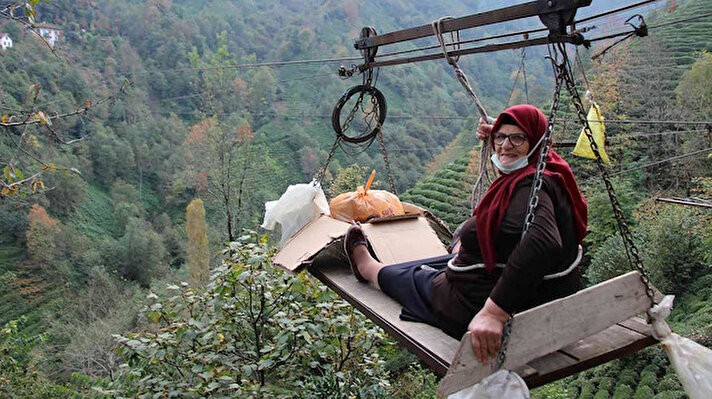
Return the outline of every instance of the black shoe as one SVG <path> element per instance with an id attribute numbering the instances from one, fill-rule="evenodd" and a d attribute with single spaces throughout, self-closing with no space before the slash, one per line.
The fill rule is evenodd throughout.
<path id="1" fill-rule="evenodd" d="M 360 273 L 352 257 L 352 250 L 359 245 L 364 245 L 368 247 L 368 243 L 364 233 L 360 225 L 354 223 L 348 230 L 344 238 L 344 250 L 347 256 L 348 261 L 353 274 L 359 282 L 368 282 Z"/>

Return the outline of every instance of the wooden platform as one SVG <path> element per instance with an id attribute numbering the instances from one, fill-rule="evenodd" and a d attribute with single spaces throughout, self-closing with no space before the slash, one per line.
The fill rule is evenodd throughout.
<path id="1" fill-rule="evenodd" d="M 448 370 L 452 362 L 462 363 L 462 357 L 471 356 L 458 353 L 460 342 L 445 334 L 439 329 L 426 324 L 402 321 L 399 317 L 401 306 L 395 301 L 377 289 L 367 284 L 360 283 L 352 276 L 337 242 L 317 257 L 309 269 L 312 274 L 357 308 L 418 357 L 433 370 L 435 374 L 442 377 L 448 374 L 443 383 L 461 378 L 457 376 L 458 370 Z M 566 346 L 557 348 L 553 352 L 526 362 L 526 366 L 514 367 L 530 388 L 542 385 L 587 369 L 651 345 L 657 342 L 651 335 L 650 328 L 642 318 L 626 316 L 627 320 L 623 320 L 607 327 L 602 327 L 593 334 Z M 585 317 L 597 318 L 595 312 Z M 457 381 L 454 386 L 461 385 L 464 381 Z M 642 306 L 636 303 L 637 309 Z"/>

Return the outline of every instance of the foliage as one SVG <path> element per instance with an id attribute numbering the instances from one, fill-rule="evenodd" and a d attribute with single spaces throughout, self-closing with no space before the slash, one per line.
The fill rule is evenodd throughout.
<path id="1" fill-rule="evenodd" d="M 208 249 L 207 232 L 207 227 L 205 221 L 205 212 L 202 200 L 198 198 L 192 201 L 188 206 L 186 210 L 187 214 L 187 222 L 186 226 L 188 235 L 188 267 L 190 271 L 191 281 L 191 287 L 196 290 L 202 287 L 208 282 L 210 272 L 209 270 L 210 256 Z"/>
<path id="2" fill-rule="evenodd" d="M 649 201 L 641 204 L 637 211 L 639 225 L 632 230 L 644 265 L 654 285 L 663 292 L 681 294 L 697 272 L 701 270 L 703 257 L 712 249 L 704 240 L 711 232 L 709 215 L 684 207 L 673 207 L 663 204 L 655 204 Z M 607 239 L 594 254 L 591 264 L 586 274 L 590 282 L 595 283 L 606 280 L 630 270 L 622 240 L 617 234 Z"/>
<path id="3" fill-rule="evenodd" d="M 22 399 L 26 398 L 49 399 L 60 397 L 74 397 L 75 391 L 60 385 L 55 385 L 42 374 L 37 371 L 37 367 L 30 362 L 31 350 L 46 340 L 46 334 L 30 336 L 20 331 L 26 320 L 24 317 L 17 320 L 13 320 L 0 327 L 0 396 L 9 399 Z"/>
<path id="4" fill-rule="evenodd" d="M 613 236 L 619 235 L 619 229 L 607 191 L 602 187 L 602 183 L 586 187 L 584 193 L 588 207 L 588 233 L 585 240 L 589 253 L 595 254 L 606 240 Z M 612 181 L 616 196 L 621 206 L 625 220 L 631 226 L 634 222 L 632 218 L 634 209 L 642 198 L 641 192 L 635 188 L 629 180 L 615 179 Z"/>
<path id="5" fill-rule="evenodd" d="M 711 120 L 712 118 L 712 85 L 712 54 L 706 52 L 702 52 L 689 70 L 684 73 L 675 91 L 678 103 L 681 109 L 685 110 L 692 117 L 699 120 Z"/>
<path id="6" fill-rule="evenodd" d="M 129 218 L 124 235 L 118 241 L 105 241 L 106 249 L 104 262 L 119 273 L 125 279 L 136 281 L 145 287 L 149 286 L 152 279 L 162 274 L 165 267 L 163 262 L 166 254 L 162 239 L 151 227 L 148 223 L 138 218 Z"/>
<path id="7" fill-rule="evenodd" d="M 57 234 L 59 233 L 59 221 L 50 217 L 42 206 L 35 204 L 30 209 L 28 216 L 28 229 L 25 235 L 26 240 L 27 252 L 32 259 L 43 266 L 47 266 L 51 264 L 55 254 Z"/>
<path id="8" fill-rule="evenodd" d="M 87 272 L 87 286 L 79 292 L 75 300 L 62 300 L 57 306 L 51 307 L 45 316 L 48 320 L 49 328 L 48 336 L 53 344 L 47 352 L 55 359 L 59 360 L 52 368 L 53 373 L 67 379 L 76 374 L 93 378 L 113 378 L 121 363 L 121 357 L 114 352 L 115 342 L 111 335 L 119 331 L 125 331 L 136 327 L 136 314 L 139 309 L 139 291 L 137 285 L 119 281 L 102 267 L 95 266 Z"/>
<path id="9" fill-rule="evenodd" d="M 369 175 L 368 167 L 354 164 L 338 171 L 338 172 L 331 181 L 326 189 L 327 194 L 331 199 L 343 193 L 356 191 L 358 186 L 364 186 Z M 371 187 L 376 188 L 380 185 L 379 180 L 375 180 Z"/>
<path id="10" fill-rule="evenodd" d="M 56 173 L 51 175 L 46 184 L 52 188 L 45 193 L 50 202 L 50 211 L 54 214 L 60 216 L 68 216 L 80 208 L 82 204 L 86 199 L 86 191 L 87 183 L 80 177 L 73 173 Z"/>
<path id="11" fill-rule="evenodd" d="M 109 391 L 137 397 L 150 397 L 157 395 L 196 397 L 207 396 L 297 396 L 298 387 L 320 389 L 327 398 L 339 393 L 345 397 L 360 396 L 359 392 L 384 388 L 387 384 L 382 375 L 382 361 L 374 348 L 383 335 L 345 302 L 337 299 L 304 275 L 290 276 L 273 266 L 264 240 L 251 236 L 242 236 L 225 250 L 226 260 L 215 272 L 208 290 L 199 292 L 188 289 L 187 283 L 169 286 L 175 295 L 161 302 L 153 293 L 148 298 L 155 300 L 143 310 L 143 314 L 157 324 L 150 331 L 117 337 L 129 366 L 121 378 L 109 387 Z M 309 376 L 302 383 L 301 376 Z"/>
<path id="12" fill-rule="evenodd" d="M 111 343 L 107 334 L 133 330 L 152 338 L 159 326 L 145 326 L 131 318 L 138 289 L 132 278 L 161 295 L 161 278 L 185 277 L 186 205 L 199 194 L 205 200 L 207 232 L 212 252 L 259 220 L 265 200 L 274 199 L 291 182 L 308 180 L 325 158 L 334 138 L 327 119 L 337 98 L 352 83 L 339 80 L 332 65 L 283 65 L 278 67 L 236 68 L 235 64 L 353 56 L 352 41 L 364 20 L 382 31 L 420 24 L 436 15 L 464 14 L 507 5 L 506 0 L 407 3 L 395 1 L 344 4 L 324 1 L 198 2 L 153 0 L 143 4 L 102 0 L 38 4 L 35 21 L 50 21 L 64 29 L 65 41 L 52 51 L 13 21 L 0 21 L 0 31 L 11 33 L 16 44 L 0 61 L 0 187 L 27 179 L 14 196 L 0 199 L 0 319 L 1 324 L 25 314 L 17 333 L 30 337 L 52 328 L 49 340 L 32 349 L 31 358 L 14 388 L 20 397 L 41 397 L 54 388 L 43 375 L 85 388 L 92 377 L 110 379 L 121 361 L 107 349 Z M 382 71 L 377 84 L 388 98 L 389 116 L 383 129 L 396 184 L 403 199 L 427 207 L 454 227 L 468 216 L 474 158 L 467 155 L 473 144 L 474 108 L 445 63 L 424 63 Z M 700 63 L 683 78 L 700 85 L 707 56 L 693 54 L 696 49 L 710 48 L 709 22 L 701 21 L 661 28 L 648 38 L 629 40 L 595 66 L 582 56 L 596 97 L 608 119 L 681 119 L 690 117 L 673 96 L 683 90 L 678 83 L 688 65 Z M 700 148 L 701 135 L 659 133 L 683 127 L 669 123 L 644 126 L 647 136 L 640 136 L 641 125 L 608 124 L 610 153 L 617 163 L 608 166 L 611 173 L 621 173 L 624 209 L 628 216 L 645 193 L 677 188 L 676 195 L 705 195 L 689 191 L 695 176 L 710 176 L 709 160 L 679 161 L 671 168 L 664 159 Z M 671 270 L 685 292 L 676 302 L 675 329 L 710 343 L 710 282 L 706 276 L 711 257 L 711 234 L 657 231 L 641 210 L 638 216 L 645 254 L 664 279 Z M 265 397 L 286 386 L 307 396 L 432 396 L 437 380 L 407 359 L 387 370 L 391 388 L 353 371 L 361 357 L 340 374 L 329 371 L 318 356 L 316 369 L 300 360 L 297 375 L 306 375 L 302 382 L 268 380 Z M 460 63 L 491 112 L 501 109 L 512 86 L 519 53 L 499 53 L 462 58 Z M 614 231 L 605 196 L 597 186 L 586 193 L 594 197 L 589 252 L 619 256 L 624 253 L 606 241 Z M 637 392 L 644 386 L 660 395 L 657 379 L 666 373 L 664 365 L 641 374 L 639 386 L 607 370 L 608 383 L 601 389 L 594 373 L 581 385 L 581 396 L 612 395 L 622 381 Z M 527 71 L 532 102 L 542 106 L 550 95 L 551 81 L 544 49 L 528 48 Z M 368 168 L 342 190 L 352 191 L 374 167 L 383 178 L 385 169 L 376 144 L 362 153 L 337 151 L 328 173 L 354 163 Z M 36 203 L 61 221 L 52 234 L 29 235 L 47 267 L 37 268 L 25 239 L 29 207 Z M 656 13 L 658 22 L 711 12 L 708 1 L 689 0 L 672 14 Z M 194 141 L 193 127 L 206 127 L 205 121 L 213 121 L 218 144 L 236 151 L 206 151 L 206 139 Z M 653 213 L 671 230 L 688 228 L 687 214 Z M 552 396 L 574 397 L 574 389 L 557 383 L 543 388 Z M 581 183 L 596 171 L 580 161 L 573 166 Z M 397 364 L 398 353 L 377 346 L 378 357 Z M 594 2 L 588 9 L 595 13 L 627 2 Z M 658 360 L 643 357 L 632 371 Z M 30 125 L 6 126 L 29 117 Z M 70 397 L 70 393 L 55 391 L 49 397 Z M 134 83 L 116 98 L 127 79 Z M 344 303 L 338 314 L 352 311 Z M 220 152 L 233 163 L 221 163 Z M 682 259 L 684 264 L 661 260 Z"/>

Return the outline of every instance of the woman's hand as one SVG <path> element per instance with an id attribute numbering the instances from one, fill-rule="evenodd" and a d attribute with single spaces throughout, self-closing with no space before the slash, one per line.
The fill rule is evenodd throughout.
<path id="1" fill-rule="evenodd" d="M 481 140 L 483 140 L 489 138 L 491 134 L 493 125 L 486 122 L 481 118 L 479 120 L 479 124 L 477 130 L 477 137 Z"/>
<path id="2" fill-rule="evenodd" d="M 482 363 L 486 363 L 490 357 L 494 358 L 500 349 L 503 327 L 510 315 L 489 298 L 485 301 L 485 306 L 477 313 L 468 326 L 468 330 L 471 334 L 473 349 L 476 357 Z"/>

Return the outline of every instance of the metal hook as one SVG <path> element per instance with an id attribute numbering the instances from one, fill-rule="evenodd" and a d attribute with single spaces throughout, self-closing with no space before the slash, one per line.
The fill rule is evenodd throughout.
<path id="1" fill-rule="evenodd" d="M 633 28 L 635 35 L 640 37 L 644 37 L 648 35 L 648 29 L 647 25 L 643 16 L 639 14 L 635 14 L 627 19 L 625 23 Z M 630 22 L 633 18 L 638 18 L 639 25 L 637 26 Z"/>

